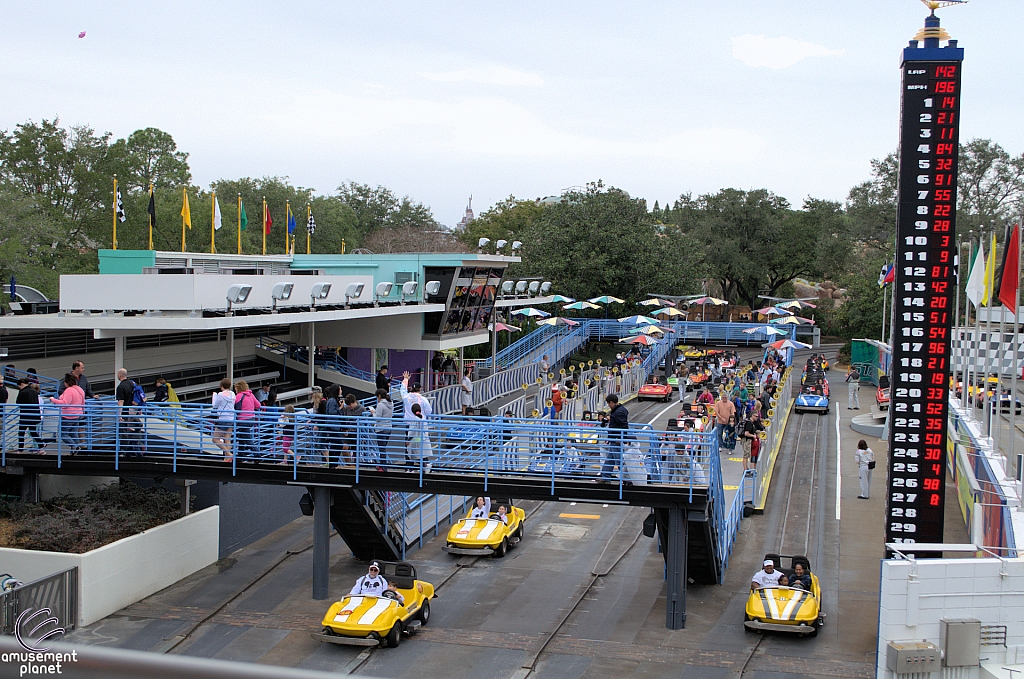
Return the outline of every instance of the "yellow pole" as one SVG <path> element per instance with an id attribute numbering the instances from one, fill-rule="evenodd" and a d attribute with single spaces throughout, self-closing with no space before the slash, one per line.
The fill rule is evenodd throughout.
<path id="1" fill-rule="evenodd" d="M 186 252 L 186 218 L 184 208 L 184 202 L 187 201 L 187 191 L 186 187 L 183 187 L 183 207 L 181 216 L 182 218 L 182 237 L 181 244 L 182 242 L 181 250 L 183 253 Z"/>
<path id="2" fill-rule="evenodd" d="M 151 213 L 149 216 L 149 243 L 148 241 L 149 250 L 154 250 L 153 241 L 153 216 Z M 150 187 L 150 195 L 154 202 L 154 210 L 155 208 L 155 198 L 153 192 L 153 185 L 151 182 Z"/>
<path id="3" fill-rule="evenodd" d="M 115 173 L 113 180 L 113 193 L 114 197 L 113 202 L 113 224 L 112 247 L 113 250 L 117 250 L 117 179 Z"/>
<path id="4" fill-rule="evenodd" d="M 285 238 L 285 246 L 286 244 L 285 253 L 286 255 L 290 254 L 292 240 L 292 236 L 288 233 L 289 219 L 291 216 L 290 201 L 286 200 L 286 211 L 284 224 Z"/>
<path id="5" fill-rule="evenodd" d="M 311 254 L 311 248 L 309 228 L 309 220 L 311 216 L 311 208 L 310 204 L 307 204 L 307 209 L 306 248 L 306 254 L 309 255 Z"/>
<path id="6" fill-rule="evenodd" d="M 342 240 L 341 253 L 343 255 L 344 255 L 346 250 L 346 245 L 344 237 Z"/>
<path id="7" fill-rule="evenodd" d="M 242 205 L 240 193 L 238 195 L 238 205 L 237 228 L 237 254 L 240 255 L 242 254 L 241 247 L 241 205 Z"/>
<path id="8" fill-rule="evenodd" d="M 266 254 L 266 233 L 267 211 L 267 205 L 266 200 L 264 195 L 263 200 L 263 209 L 262 232 L 262 255 L 265 256 Z"/>
<path id="9" fill-rule="evenodd" d="M 211 254 L 215 254 L 215 208 L 216 194 L 214 190 L 211 197 Z"/>

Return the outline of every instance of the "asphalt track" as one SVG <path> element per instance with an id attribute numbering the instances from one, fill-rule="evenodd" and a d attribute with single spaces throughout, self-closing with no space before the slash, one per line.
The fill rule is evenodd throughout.
<path id="1" fill-rule="evenodd" d="M 686 630 L 665 630 L 664 562 L 655 541 L 639 535 L 646 509 L 601 504 L 529 503 L 525 539 L 503 559 L 455 557 L 442 553 L 443 534 L 409 555 L 421 578 L 441 585 L 429 625 L 398 648 L 366 650 L 319 643 L 310 637 L 330 602 L 311 601 L 311 520 L 306 517 L 175 585 L 74 634 L 69 641 L 385 677 L 520 678 L 671 677 L 764 679 L 873 676 L 881 521 L 880 496 L 885 480 L 877 478 L 872 501 L 858 501 L 844 401 L 828 415 L 804 414 L 791 417 L 764 513 L 744 520 L 723 586 L 690 586 Z M 803 550 L 821 581 L 827 624 L 814 639 L 745 633 L 742 622 L 749 581 L 766 552 L 792 553 Z M 342 540 L 332 538 L 331 596 L 347 591 L 366 566 L 351 557 Z M 676 410 L 661 403 L 628 403 L 632 421 L 662 425 Z M 836 517 L 836 474 L 842 467 L 842 527 Z M 837 458 L 835 417 L 843 415 L 843 460 Z"/>

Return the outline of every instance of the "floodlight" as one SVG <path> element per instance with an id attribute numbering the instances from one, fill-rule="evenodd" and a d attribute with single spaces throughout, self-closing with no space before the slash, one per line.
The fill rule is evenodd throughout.
<path id="1" fill-rule="evenodd" d="M 539 290 L 540 285 L 540 281 L 530 281 L 528 288 L 528 292 L 530 296 L 536 296 Z"/>
<path id="2" fill-rule="evenodd" d="M 482 248 L 485 247 L 489 242 L 490 244 L 490 239 L 486 237 L 481 237 L 478 242 L 478 248 Z"/>
<path id="3" fill-rule="evenodd" d="M 504 239 L 500 239 L 495 243 L 496 249 L 497 250 L 501 250 L 508 242 L 508 241 Z"/>
<path id="4" fill-rule="evenodd" d="M 379 305 L 380 298 L 389 297 L 392 291 L 393 283 L 389 282 L 381 282 L 376 285 L 375 292 L 375 305 Z"/>
<path id="5" fill-rule="evenodd" d="M 290 299 L 294 288 L 294 284 L 289 282 L 279 282 L 273 286 L 271 295 L 273 299 L 272 306 L 273 311 L 276 312 L 276 308 L 278 301 L 285 301 Z"/>
<path id="6" fill-rule="evenodd" d="M 408 281 L 402 284 L 401 298 L 402 297 L 401 303 L 404 304 L 407 299 L 415 296 L 417 291 L 418 285 L 418 281 Z"/>
<path id="7" fill-rule="evenodd" d="M 315 309 L 317 300 L 327 299 L 331 288 L 331 283 L 323 282 L 313 284 L 311 291 L 311 306 Z"/>
<path id="8" fill-rule="evenodd" d="M 232 304 L 240 304 L 246 301 L 252 289 L 252 285 L 242 284 L 235 284 L 230 286 L 227 292 L 226 297 L 228 305 L 227 310 L 230 315 Z"/>
<path id="9" fill-rule="evenodd" d="M 515 292 L 517 296 L 525 294 L 529 283 L 529 281 L 522 280 L 524 281 L 518 281 L 515 286 Z"/>
<path id="10" fill-rule="evenodd" d="M 345 294 L 345 301 L 347 307 L 352 299 L 357 299 L 361 296 L 365 286 L 361 281 L 356 283 L 352 283 L 347 286 Z"/>
<path id="11" fill-rule="evenodd" d="M 511 247 L 513 251 L 515 251 L 519 250 L 522 246 L 522 242 L 517 240 L 512 243 Z"/>
<path id="12" fill-rule="evenodd" d="M 439 292 L 441 283 L 438 281 L 430 281 L 426 283 L 424 290 L 426 296 L 436 296 Z"/>
<path id="13" fill-rule="evenodd" d="M 512 294 L 515 282 L 511 280 L 507 280 L 502 282 L 501 287 L 501 292 L 502 296 L 506 296 Z"/>
<path id="14" fill-rule="evenodd" d="M 545 297 L 550 291 L 552 286 L 552 282 L 546 281 L 540 285 L 540 294 Z"/>

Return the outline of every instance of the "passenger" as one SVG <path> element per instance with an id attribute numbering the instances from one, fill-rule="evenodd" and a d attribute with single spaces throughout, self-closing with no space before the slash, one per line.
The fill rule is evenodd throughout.
<path id="1" fill-rule="evenodd" d="M 394 600 L 404 607 L 404 597 L 398 590 L 396 583 L 392 582 L 387 582 L 387 589 L 383 592 L 382 597 Z"/>
<path id="2" fill-rule="evenodd" d="M 709 388 L 705 386 L 700 394 L 694 402 L 700 404 L 710 405 L 714 403 L 714 398 L 711 393 Z"/>
<path id="3" fill-rule="evenodd" d="M 475 505 L 470 514 L 470 518 L 477 519 L 485 519 L 489 517 L 491 502 L 489 497 L 478 496 L 475 501 Z"/>
<path id="4" fill-rule="evenodd" d="M 771 559 L 764 560 L 762 570 L 754 574 L 751 583 L 751 589 L 755 590 L 767 587 L 776 587 L 780 585 L 780 581 L 784 574 L 780 571 L 776 570 Z"/>
<path id="5" fill-rule="evenodd" d="M 368 574 L 359 578 L 350 592 L 351 595 L 360 595 L 381 596 L 388 588 L 388 583 L 380 574 L 380 566 L 378 562 L 374 561 L 368 566 Z"/>
<path id="6" fill-rule="evenodd" d="M 507 508 L 503 505 L 499 505 L 497 513 L 496 518 L 501 521 L 507 526 L 509 522 L 507 514 Z"/>
<path id="7" fill-rule="evenodd" d="M 805 571 L 803 564 L 798 562 L 799 563 L 794 564 L 794 571 L 793 575 L 789 580 L 789 586 L 795 588 L 811 591 L 811 584 L 812 583 L 809 571 Z"/>

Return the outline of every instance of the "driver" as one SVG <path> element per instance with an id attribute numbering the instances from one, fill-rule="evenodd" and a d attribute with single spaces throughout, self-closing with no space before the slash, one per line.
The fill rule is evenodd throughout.
<path id="1" fill-rule="evenodd" d="M 507 513 L 506 507 L 503 505 L 499 505 L 497 513 L 497 519 L 502 521 L 506 526 L 509 523 Z"/>
<path id="2" fill-rule="evenodd" d="M 404 607 L 404 596 L 398 591 L 397 584 L 393 582 L 389 582 L 387 585 L 387 590 L 383 592 L 382 597 L 394 600 Z"/>
<path id="3" fill-rule="evenodd" d="M 475 501 L 475 506 L 471 512 L 470 518 L 475 519 L 488 519 L 491 502 L 489 497 L 478 496 Z"/>
<path id="4" fill-rule="evenodd" d="M 378 562 L 374 561 L 368 566 L 368 574 L 361 577 L 357 580 L 350 593 L 352 595 L 358 595 L 381 596 L 388 587 L 388 583 L 380 574 L 380 566 Z"/>
<path id="5" fill-rule="evenodd" d="M 755 590 L 767 587 L 776 587 L 780 585 L 780 580 L 785 576 L 782 572 L 775 569 L 774 562 L 770 559 L 763 560 L 763 566 L 762 570 L 754 574 L 751 583 L 751 589 Z"/>
<path id="6" fill-rule="evenodd" d="M 803 589 L 809 591 L 811 590 L 811 579 L 809 571 L 805 570 L 803 564 L 798 562 L 793 565 L 793 575 L 789 580 L 789 586 L 795 588 Z"/>

